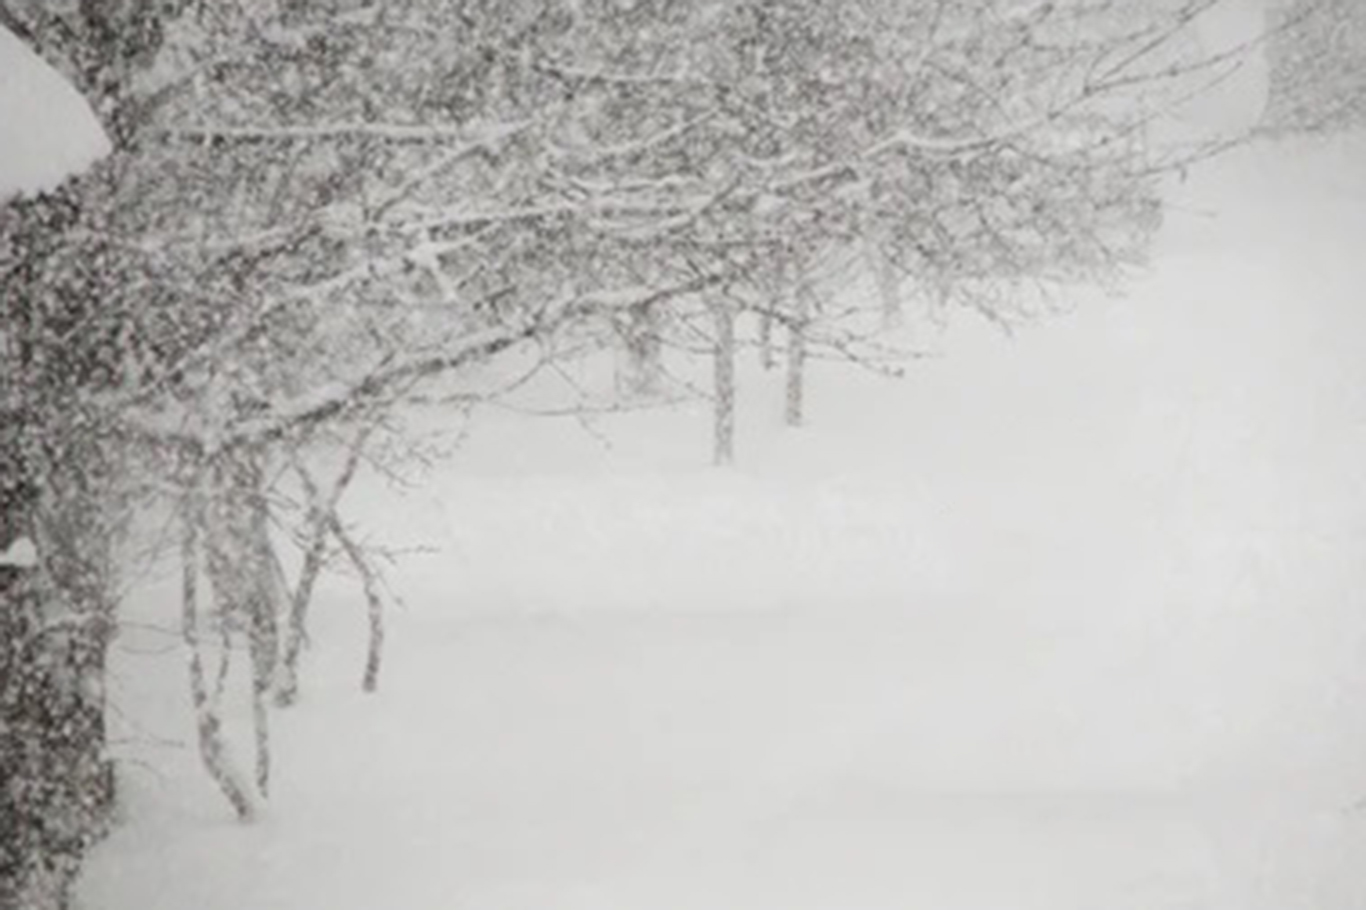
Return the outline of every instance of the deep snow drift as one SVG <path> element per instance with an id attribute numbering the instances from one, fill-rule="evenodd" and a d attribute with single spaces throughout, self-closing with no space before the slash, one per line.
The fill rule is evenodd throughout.
<path id="1" fill-rule="evenodd" d="M 1349 808 L 1366 790 L 1366 611 L 1360 592 L 1366 489 L 1366 402 L 1359 238 L 1366 235 L 1366 141 L 1250 147 L 1176 186 L 1157 265 L 1125 298 L 1079 300 L 1077 310 L 1007 339 L 963 317 L 918 339 L 939 351 L 896 383 L 829 366 L 812 376 L 809 428 L 779 427 L 779 378 L 754 374 L 742 389 L 738 468 L 709 470 L 705 407 L 599 417 L 588 434 L 575 422 L 486 414 L 455 456 L 406 492 L 370 478 L 348 501 L 350 515 L 386 544 L 431 546 L 390 573 L 407 606 L 393 613 L 385 676 L 375 697 L 359 693 L 364 613 L 359 591 L 342 579 L 323 590 L 299 707 L 277 714 L 277 795 L 260 824 L 237 827 L 197 766 L 169 578 L 133 597 L 114 675 L 127 820 L 93 858 L 82 894 L 89 910 L 213 908 L 602 908 L 933 907 L 937 910 L 1352 910 L 1366 904 L 1366 816 Z"/>

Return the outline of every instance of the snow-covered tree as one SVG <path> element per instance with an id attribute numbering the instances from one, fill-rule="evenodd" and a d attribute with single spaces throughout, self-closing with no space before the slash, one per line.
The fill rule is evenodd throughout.
<path id="1" fill-rule="evenodd" d="M 0 496 L 8 546 L 28 545 L 32 566 L 0 566 L 0 818 L 0 907 L 58 908 L 88 846 L 103 826 L 113 791 L 104 735 L 104 663 L 114 629 L 114 544 L 126 513 L 120 494 L 126 452 L 117 422 L 92 399 L 116 380 L 119 357 L 118 312 L 126 301 L 122 266 L 98 237 L 108 212 L 107 161 L 90 174 L 53 189 L 58 173 L 34 187 L 18 187 L 24 198 L 0 200 L 0 331 L 5 349 L 1 391 Z M 133 50 L 123 43 L 92 42 L 84 56 L 65 58 L 60 68 L 101 114 L 116 107 L 111 73 L 132 65 Z M 31 41 L 37 21 L 46 36 L 60 14 L 46 7 L 27 7 L 18 15 L 7 5 L 0 9 L 0 25 Z M 74 29 L 94 35 L 117 4 L 79 10 L 61 20 L 67 49 L 79 45 Z M 55 156 L 93 159 L 83 146 Z M 40 121 L 26 126 L 37 134 L 50 127 Z"/>
<path id="2" fill-rule="evenodd" d="M 5 653 L 9 681 L 0 708 L 0 759 L 17 768 L 2 808 L 25 820 L 0 857 L 0 893 L 19 906 L 55 906 L 97 824 L 103 753 L 102 663 L 114 628 L 118 544 L 130 509 L 156 501 L 183 518 L 184 616 L 203 759 L 241 816 L 268 787 L 267 694 L 292 697 L 306 600 L 325 547 L 336 545 L 360 569 L 378 643 L 378 600 L 365 558 L 336 512 L 357 448 L 392 409 L 434 382 L 457 396 L 505 356 L 571 339 L 593 349 L 620 332 L 643 362 L 670 348 L 715 359 L 718 461 L 733 451 L 734 358 L 747 314 L 788 331 L 790 421 L 801 421 L 802 363 L 819 354 L 866 360 L 904 282 L 936 287 L 998 319 L 1011 318 L 1020 285 L 1107 278 L 1141 255 L 1154 215 L 1153 174 L 1168 162 L 1144 143 L 1145 127 L 1171 99 L 1217 77 L 1226 60 L 1190 56 L 1179 38 L 1214 0 L 1164 0 L 1163 4 L 1028 0 L 681 3 L 658 0 L 249 0 L 228 4 L 127 0 L 0 0 L 0 21 L 68 76 L 100 116 L 115 148 L 92 175 L 4 209 L 0 241 L 5 342 L 18 351 L 5 386 L 18 388 L 1 442 L 6 496 L 37 545 L 38 572 L 1 596 L 5 618 L 28 616 Z M 226 756 L 199 631 L 236 627 L 249 642 L 258 738 L 254 787 Z M 307 493 L 295 518 L 305 562 L 292 586 L 279 583 L 268 520 L 271 479 L 290 471 Z M 885 293 L 870 315 L 829 303 L 828 289 L 859 262 L 872 262 Z M 310 473 L 309 452 L 343 438 L 349 464 L 331 489 Z M 48 702 L 74 705 L 52 736 L 35 734 Z M 22 872 L 43 865 L 62 868 L 43 893 Z"/>
<path id="3" fill-rule="evenodd" d="M 1267 51 L 1270 67 L 1270 87 L 1264 127 L 1274 133 L 1316 133 L 1366 127 L 1366 17 L 1366 7 L 1350 0 L 1274 0 L 1269 5 Z"/>
<path id="4" fill-rule="evenodd" d="M 653 357 L 661 347 L 641 344 L 641 327 L 673 326 L 671 343 L 690 350 L 708 333 L 718 359 L 733 359 L 734 317 L 749 309 L 761 315 L 761 337 L 771 340 L 775 320 L 788 327 L 790 401 L 800 401 L 801 364 L 809 351 L 868 358 L 868 320 L 828 318 L 812 288 L 861 258 L 876 271 L 883 325 L 896 322 L 903 283 L 953 291 L 949 297 L 1004 322 L 1026 311 L 1018 288 L 1112 279 L 1141 257 L 1159 215 L 1154 178 L 1162 168 L 1198 150 L 1155 150 L 1146 141 L 1148 125 L 1183 95 L 1219 79 L 1236 60 L 1200 54 L 1186 34 L 1214 0 L 1143 5 L 986 0 L 970 3 L 905 4 L 871 1 L 840 5 L 757 1 L 730 5 L 577 4 L 576 26 L 545 52 L 539 67 L 559 77 L 576 100 L 569 135 L 556 141 L 555 184 L 616 208 L 585 225 L 599 243 L 632 244 L 638 274 L 692 276 L 713 289 L 671 300 L 672 318 L 635 318 L 626 333 L 631 350 Z M 718 433 L 728 433 L 731 390 L 717 388 Z M 722 363 L 715 374 L 723 384 L 734 372 Z"/>

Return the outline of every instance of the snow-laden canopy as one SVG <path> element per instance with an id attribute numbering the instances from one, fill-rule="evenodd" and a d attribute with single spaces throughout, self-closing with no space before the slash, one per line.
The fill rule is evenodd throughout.
<path id="1" fill-rule="evenodd" d="M 71 176 L 85 170 L 111 150 L 109 140 L 86 100 L 58 73 L 12 33 L 0 25 L 0 201 L 15 195 L 47 191 Z"/>

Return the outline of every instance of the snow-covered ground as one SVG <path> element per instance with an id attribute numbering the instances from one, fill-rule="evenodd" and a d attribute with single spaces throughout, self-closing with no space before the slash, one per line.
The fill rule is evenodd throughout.
<path id="1" fill-rule="evenodd" d="M 704 407 L 599 417 L 588 434 L 575 421 L 484 415 L 466 445 L 410 490 L 368 479 L 348 500 L 351 515 L 389 545 L 431 545 L 390 574 L 406 605 L 393 613 L 380 693 L 359 693 L 365 615 L 359 592 L 341 580 L 323 590 L 301 705 L 276 715 L 276 794 L 261 822 L 238 826 L 197 765 L 169 578 L 133 597 L 114 672 L 126 821 L 92 858 L 82 891 L 87 910 L 470 908 L 931 908 L 949 910 L 1353 910 L 1366 906 L 1366 813 L 1349 809 L 1366 791 L 1366 603 L 1361 592 L 1366 541 L 1366 326 L 1359 238 L 1366 235 L 1366 141 L 1261 147 L 1243 151 L 1177 185 L 1157 267 L 1123 299 L 1097 299 L 1010 340 L 964 317 L 929 339 L 938 352 L 896 383 L 829 366 L 812 377 L 809 428 L 781 428 L 778 377 L 751 376 L 742 401 L 736 469 L 710 470 Z"/>

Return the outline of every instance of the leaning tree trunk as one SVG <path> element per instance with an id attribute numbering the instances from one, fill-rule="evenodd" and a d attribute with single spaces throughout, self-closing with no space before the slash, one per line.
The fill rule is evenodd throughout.
<path id="1" fill-rule="evenodd" d="M 369 637 L 365 667 L 362 679 L 362 689 L 366 692 L 377 691 L 384 641 L 383 605 L 379 589 L 379 580 L 361 548 L 349 534 L 334 511 L 328 515 L 328 527 L 341 545 L 351 563 L 360 576 L 367 603 Z"/>
<path id="2" fill-rule="evenodd" d="M 372 424 L 363 427 L 351 442 L 345 464 L 326 497 L 309 470 L 295 454 L 294 469 L 303 485 L 308 502 L 308 541 L 300 574 L 292 592 L 288 592 L 288 618 L 284 629 L 281 659 L 276 669 L 275 688 L 275 704 L 280 707 L 291 706 L 297 700 L 299 687 L 299 662 L 303 645 L 307 638 L 307 619 L 313 591 L 327 555 L 327 540 L 336 537 L 361 575 L 370 610 L 371 644 L 365 679 L 371 691 L 376 684 L 379 666 L 379 654 L 383 636 L 382 611 L 372 570 L 359 549 L 344 532 L 337 514 L 338 503 L 356 474 L 366 442 L 376 427 Z"/>
<path id="3" fill-rule="evenodd" d="M 289 609 L 281 658 L 276 678 L 275 702 L 278 707 L 287 707 L 297 702 L 299 691 L 299 665 L 302 649 L 307 637 L 307 617 L 313 591 L 325 561 L 329 528 L 322 513 L 309 515 L 310 538 L 298 580 L 289 596 Z"/>

